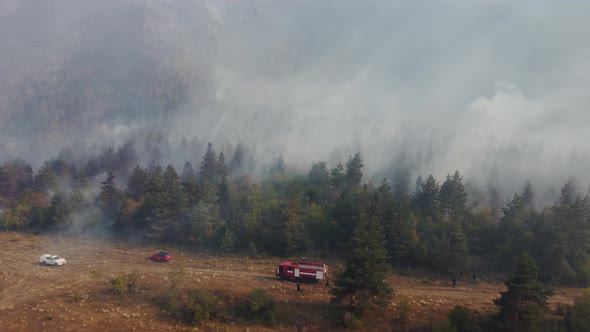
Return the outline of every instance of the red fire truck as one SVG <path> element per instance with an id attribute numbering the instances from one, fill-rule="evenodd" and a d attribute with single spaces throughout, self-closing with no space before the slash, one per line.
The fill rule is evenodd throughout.
<path id="1" fill-rule="evenodd" d="M 292 280 L 311 281 L 326 280 L 328 276 L 328 265 L 321 263 L 303 261 L 297 262 L 284 261 L 279 264 L 276 271 L 276 276 L 284 280 Z"/>

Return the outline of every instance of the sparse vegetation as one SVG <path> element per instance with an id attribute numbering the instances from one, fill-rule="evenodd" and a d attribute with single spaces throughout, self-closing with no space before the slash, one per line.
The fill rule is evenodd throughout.
<path id="1" fill-rule="evenodd" d="M 455 328 L 457 332 L 477 332 L 481 331 L 480 323 L 477 317 L 477 312 L 474 311 L 462 306 L 456 306 L 448 315 L 448 320 L 453 328 Z"/>
<path id="2" fill-rule="evenodd" d="M 582 332 L 587 331 L 590 326 L 590 297 L 583 297 L 585 298 L 580 298 L 575 301 L 574 305 L 570 307 L 566 314 L 565 321 L 565 325 L 569 332 Z"/>
<path id="3" fill-rule="evenodd" d="M 208 290 L 200 289 L 184 294 L 177 291 L 172 291 L 165 295 L 157 299 L 157 303 L 168 312 L 171 317 L 189 325 L 197 325 L 205 321 L 216 318 L 220 309 L 222 308 L 220 299 L 213 293 Z"/>
<path id="4" fill-rule="evenodd" d="M 402 330 L 405 330 L 409 324 L 412 312 L 412 308 L 410 302 L 405 298 L 404 298 L 397 302 L 396 307 L 396 322 L 395 326 Z"/>
<path id="5" fill-rule="evenodd" d="M 173 266 L 173 270 L 168 273 L 168 275 L 170 282 L 170 288 L 171 292 L 175 291 L 181 286 L 184 281 L 185 276 L 186 272 L 183 265 L 177 264 Z"/>
<path id="6" fill-rule="evenodd" d="M 127 293 L 131 293 L 137 290 L 137 281 L 139 277 L 137 271 L 134 271 L 124 275 L 117 276 L 111 280 L 111 288 L 115 294 L 120 295 Z"/>
<path id="7" fill-rule="evenodd" d="M 269 293 L 265 289 L 257 288 L 250 292 L 245 300 L 238 303 L 237 310 L 239 316 L 250 321 L 254 321 L 271 322 L 274 309 L 276 304 L 275 301 Z"/>

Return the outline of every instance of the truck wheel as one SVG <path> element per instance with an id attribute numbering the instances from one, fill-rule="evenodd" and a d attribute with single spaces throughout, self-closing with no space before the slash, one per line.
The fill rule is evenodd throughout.
<path id="1" fill-rule="evenodd" d="M 44 266 L 47 265 L 45 261 L 42 261 L 41 264 L 42 265 Z"/>

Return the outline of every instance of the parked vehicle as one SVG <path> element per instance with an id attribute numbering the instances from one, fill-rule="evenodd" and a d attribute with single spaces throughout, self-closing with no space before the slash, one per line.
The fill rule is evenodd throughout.
<path id="1" fill-rule="evenodd" d="M 313 281 L 326 280 L 328 277 L 328 265 L 321 263 L 302 261 L 298 262 L 284 261 L 279 264 L 276 271 L 276 276 L 284 280 Z"/>
<path id="2" fill-rule="evenodd" d="M 56 255 L 46 254 L 45 254 L 41 256 L 39 260 L 41 265 L 47 265 L 60 266 L 65 265 L 67 261 L 65 259 L 60 257 Z"/>
<path id="3" fill-rule="evenodd" d="M 154 253 L 153 254 L 149 256 L 149 260 L 153 261 L 162 262 L 166 262 L 170 261 L 171 257 L 171 256 L 169 253 L 162 251 Z"/>

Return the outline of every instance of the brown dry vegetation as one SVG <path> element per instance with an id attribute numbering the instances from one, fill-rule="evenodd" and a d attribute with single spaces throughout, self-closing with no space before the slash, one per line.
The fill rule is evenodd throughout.
<path id="1" fill-rule="evenodd" d="M 186 272 L 184 288 L 201 288 L 223 292 L 229 300 L 242 298 L 254 288 L 264 288 L 277 300 L 278 324 L 272 327 L 256 325 L 208 323 L 197 328 L 201 331 L 294 331 L 297 318 L 307 330 L 327 330 L 335 318 L 336 307 L 330 304 L 330 297 L 323 284 L 303 285 L 303 292 L 297 293 L 293 283 L 279 281 L 274 279 L 275 259 L 222 258 L 196 252 L 173 250 L 173 262 L 166 264 L 149 262 L 146 258 L 151 252 L 161 249 L 149 246 L 138 246 L 94 240 L 65 238 L 57 236 L 37 236 L 10 232 L 0 234 L 0 246 L 3 250 L 0 261 L 0 325 L 4 331 L 191 331 L 195 328 L 174 321 L 154 304 L 153 297 L 166 292 L 169 285 L 168 274 L 176 264 L 181 264 Z M 450 287 L 450 280 L 409 277 L 394 275 L 389 279 L 397 295 L 387 309 L 378 328 L 396 330 L 394 319 L 399 303 L 407 302 L 410 308 L 409 320 L 411 326 L 427 326 L 442 318 L 456 305 L 462 305 L 483 312 L 494 310 L 492 301 L 504 287 L 499 281 L 460 282 L 456 288 Z M 115 295 L 108 289 L 111 278 L 134 271 L 139 273 L 139 292 L 119 296 Z M 570 305 L 582 290 L 559 288 L 551 299 L 552 309 L 558 303 Z M 44 253 L 59 254 L 69 261 L 64 267 L 46 267 L 38 264 L 38 257 Z"/>

